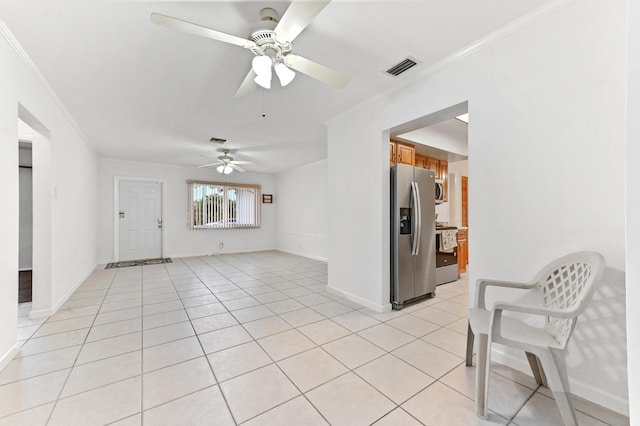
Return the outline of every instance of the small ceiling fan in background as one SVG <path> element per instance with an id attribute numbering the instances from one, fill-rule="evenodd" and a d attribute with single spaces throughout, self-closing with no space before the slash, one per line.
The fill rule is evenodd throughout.
<path id="1" fill-rule="evenodd" d="M 217 166 L 216 170 L 220 173 L 225 174 L 230 174 L 234 170 L 240 172 L 244 172 L 245 170 L 237 165 L 240 164 L 254 164 L 250 161 L 242 161 L 234 160 L 233 157 L 229 156 L 229 149 L 222 149 L 223 155 L 217 157 L 218 161 L 217 162 L 198 166 L 198 168 L 210 167 Z"/>
<path id="2" fill-rule="evenodd" d="M 331 86 L 340 89 L 347 85 L 350 78 L 325 66 L 293 53 L 291 43 L 312 21 L 331 0 L 322 0 L 318 1 L 293 1 L 280 19 L 276 10 L 269 8 L 261 9 L 260 15 L 261 19 L 252 26 L 249 38 L 244 38 L 232 35 L 172 17 L 157 13 L 151 13 L 151 21 L 156 24 L 189 33 L 236 45 L 249 50 L 256 55 L 252 62 L 252 67 L 242 83 L 235 96 L 240 97 L 245 95 L 254 89 L 256 84 L 268 89 L 271 87 L 272 68 L 276 73 L 283 87 L 289 84 L 296 74 L 291 69 L 302 73 Z"/>

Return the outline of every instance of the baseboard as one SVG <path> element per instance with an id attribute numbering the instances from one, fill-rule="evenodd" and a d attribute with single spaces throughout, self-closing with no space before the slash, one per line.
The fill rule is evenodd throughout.
<path id="1" fill-rule="evenodd" d="M 290 254 L 307 258 L 320 261 L 327 263 L 328 262 L 328 258 L 311 254 L 305 253 L 295 252 L 295 251 L 278 248 L 277 251 Z"/>
<path id="2" fill-rule="evenodd" d="M 629 416 L 629 401 L 597 388 L 578 379 L 570 377 L 570 382 L 571 392 L 577 396 L 625 416 Z M 513 355 L 505 352 L 494 346 L 491 356 L 493 361 L 503 364 L 529 375 L 531 374 L 530 367 L 525 356 L 519 357 Z"/>
<path id="3" fill-rule="evenodd" d="M 19 342 L 15 343 L 13 347 L 8 350 L 5 354 L 0 357 L 0 372 L 11 362 L 18 353 L 20 350 L 20 345 L 22 345 Z"/>
<path id="4" fill-rule="evenodd" d="M 171 254 L 164 256 L 174 259 L 190 257 L 194 257 L 215 256 L 227 254 L 250 253 L 268 251 L 277 251 L 295 255 L 319 261 L 328 262 L 328 258 L 311 254 L 295 252 L 277 248 L 257 248 L 255 249 L 247 249 L 228 251 L 220 251 L 205 253 L 199 252 Z M 96 267 L 102 269 L 109 263 L 113 263 L 114 259 L 101 259 Z"/>
<path id="5" fill-rule="evenodd" d="M 272 247 L 270 248 L 257 248 L 251 249 L 229 250 L 220 250 L 213 252 L 208 252 L 204 253 L 200 252 L 186 253 L 175 253 L 163 255 L 163 257 L 168 257 L 174 259 L 190 257 L 199 257 L 214 256 L 230 254 L 253 253 L 257 252 L 272 251 L 278 250 Z"/>
<path id="6" fill-rule="evenodd" d="M 52 315 L 56 313 L 60 308 L 71 296 L 84 282 L 94 271 L 98 268 L 99 264 L 96 264 L 93 268 L 88 271 L 75 285 L 70 288 L 66 294 L 62 297 L 51 307 L 46 309 L 32 310 L 30 311 L 29 316 L 30 319 L 37 319 L 47 317 Z"/>
<path id="7" fill-rule="evenodd" d="M 351 301 L 359 304 L 367 308 L 380 313 L 392 311 L 392 307 L 391 303 L 383 304 L 377 304 L 370 301 L 361 297 L 331 286 L 327 286 L 328 291 L 342 296 L 347 299 Z"/>

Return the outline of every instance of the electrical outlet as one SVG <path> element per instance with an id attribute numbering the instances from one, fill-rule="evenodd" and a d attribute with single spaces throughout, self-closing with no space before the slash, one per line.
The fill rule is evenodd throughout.
<path id="1" fill-rule="evenodd" d="M 223 241 L 222 243 L 221 241 L 219 244 L 219 249 L 223 249 L 224 245 Z"/>

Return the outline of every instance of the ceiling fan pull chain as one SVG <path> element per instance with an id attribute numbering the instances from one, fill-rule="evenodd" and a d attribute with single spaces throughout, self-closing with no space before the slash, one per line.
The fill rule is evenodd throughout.
<path id="1" fill-rule="evenodd" d="M 266 89 L 262 88 L 262 117 L 265 118 L 266 116 L 265 110 L 264 108 L 264 104 L 265 90 Z"/>

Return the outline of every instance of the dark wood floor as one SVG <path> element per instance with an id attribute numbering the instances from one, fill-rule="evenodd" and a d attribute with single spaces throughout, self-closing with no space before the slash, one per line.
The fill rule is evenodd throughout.
<path id="1" fill-rule="evenodd" d="M 19 271 L 19 298 L 18 303 L 32 302 L 32 271 L 28 271 Z"/>

